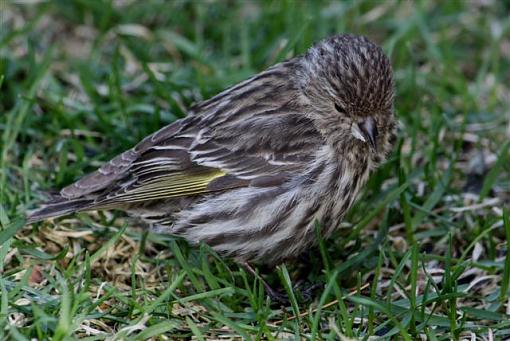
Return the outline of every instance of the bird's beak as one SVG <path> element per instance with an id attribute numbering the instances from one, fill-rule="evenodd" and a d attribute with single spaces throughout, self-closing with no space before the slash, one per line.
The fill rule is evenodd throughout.
<path id="1" fill-rule="evenodd" d="M 364 142 L 368 142 L 375 152 L 377 149 L 377 139 L 378 131 L 374 119 L 369 117 L 363 121 L 356 124 L 353 124 L 352 129 L 352 133 L 354 137 L 363 141 Z"/>

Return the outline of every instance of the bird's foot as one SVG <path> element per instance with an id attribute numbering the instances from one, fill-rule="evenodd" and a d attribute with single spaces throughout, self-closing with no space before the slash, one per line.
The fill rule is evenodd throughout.
<path id="1" fill-rule="evenodd" d="M 281 304 L 288 305 L 290 302 L 288 295 L 285 291 L 281 290 L 277 290 L 270 286 L 259 273 L 254 270 L 249 263 L 243 263 L 242 266 L 251 274 L 261 282 L 264 287 L 266 293 L 272 300 Z M 320 283 L 310 284 L 302 280 L 300 280 L 293 286 L 293 290 L 298 293 L 299 297 L 303 299 L 306 302 L 311 301 L 314 296 L 315 291 L 316 291 L 324 286 Z"/>
<path id="2" fill-rule="evenodd" d="M 288 296 L 285 292 L 278 290 L 274 289 L 265 282 L 263 282 L 264 288 L 268 296 L 274 301 L 284 305 L 289 305 L 290 301 Z"/>
<path id="3" fill-rule="evenodd" d="M 322 290 L 325 284 L 321 283 L 311 283 L 300 280 L 294 285 L 294 289 L 300 296 L 303 300 L 303 301 L 308 302 L 312 300 L 318 290 Z"/>

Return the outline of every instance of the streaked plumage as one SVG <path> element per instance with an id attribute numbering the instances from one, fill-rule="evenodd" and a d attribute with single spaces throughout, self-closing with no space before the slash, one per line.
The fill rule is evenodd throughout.
<path id="1" fill-rule="evenodd" d="M 394 142 L 395 120 L 393 114 L 393 86 L 391 66 L 381 49 L 362 36 L 342 35 L 324 40 L 313 47 L 304 55 L 276 65 L 191 108 L 189 116 L 165 127 L 142 140 L 138 145 L 115 158 L 96 171 L 62 190 L 59 198 L 29 216 L 30 222 L 78 211 L 118 208 L 144 220 L 161 232 L 180 235 L 192 242 L 205 242 L 221 253 L 243 261 L 255 260 L 276 263 L 299 253 L 314 241 L 314 220 L 321 221 L 327 236 L 337 227 L 367 179 L 369 173 L 383 161 Z"/>

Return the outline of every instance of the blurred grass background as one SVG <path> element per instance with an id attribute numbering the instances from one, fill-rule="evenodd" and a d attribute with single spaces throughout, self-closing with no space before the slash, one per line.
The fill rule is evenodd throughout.
<path id="1" fill-rule="evenodd" d="M 93 0 L 17 1 L 0 0 L 0 293 L 0 339 L 174 339 L 178 338 L 211 339 L 370 339 L 501 339 L 510 339 L 510 223 L 507 215 L 510 199 L 510 2 L 491 0 L 441 1 L 166 1 Z M 282 305 L 267 298 L 260 283 L 230 261 L 222 259 L 205 247 L 191 248 L 179 239 L 145 232 L 116 212 L 83 214 L 25 227 L 19 217 L 45 199 L 45 194 L 72 182 L 167 123 L 186 115 L 186 108 L 279 61 L 301 53 L 322 37 L 345 32 L 365 35 L 382 46 L 393 62 L 397 87 L 396 110 L 401 122 L 398 145 L 390 160 L 372 176 L 363 197 L 334 236 L 306 255 L 307 261 L 290 262 L 273 271 L 261 268 L 274 286 L 286 289 L 290 304 Z M 299 281 L 325 285 L 305 298 L 294 285 Z"/>

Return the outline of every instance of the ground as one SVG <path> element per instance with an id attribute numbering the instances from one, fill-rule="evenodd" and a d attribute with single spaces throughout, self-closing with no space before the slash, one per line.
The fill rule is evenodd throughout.
<path id="1" fill-rule="evenodd" d="M 391 1 L 128 1 L 0 1 L 0 293 L 0 339 L 179 339 L 368 339 L 506 339 L 510 338 L 510 224 L 508 211 L 510 198 L 510 7 L 508 2 L 492 0 L 395 2 Z M 394 67 L 397 93 L 395 107 L 400 122 L 398 143 L 388 162 L 372 175 L 362 197 L 332 238 L 323 241 L 300 259 L 272 269 L 256 267 L 272 285 L 286 291 L 290 303 L 280 304 L 267 297 L 260 282 L 232 261 L 221 258 L 205 246 L 193 247 L 170 236 L 150 233 L 117 212 L 95 212 L 24 226 L 23 215 L 46 199 L 48 194 L 79 178 L 165 124 L 185 115 L 187 107 L 277 62 L 305 51 L 314 41 L 341 32 L 364 34 L 384 48 Z M 314 283 L 324 286 L 303 298 L 301 290 Z"/>

